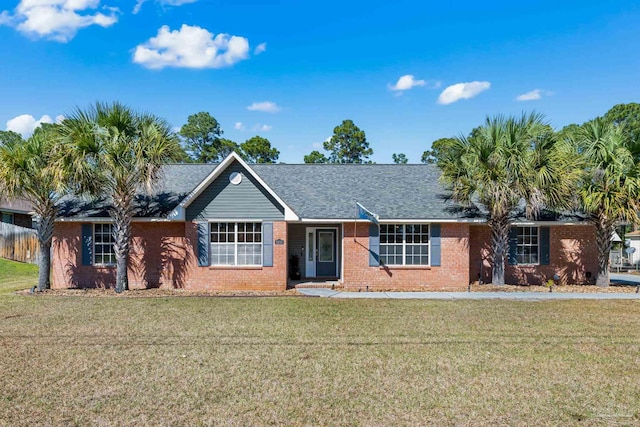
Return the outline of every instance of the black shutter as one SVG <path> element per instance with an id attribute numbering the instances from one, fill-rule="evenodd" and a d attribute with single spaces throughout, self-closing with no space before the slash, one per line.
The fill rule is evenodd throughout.
<path id="1" fill-rule="evenodd" d="M 509 231 L 508 246 L 508 265 L 517 265 L 517 227 L 511 227 Z"/>
<path id="2" fill-rule="evenodd" d="M 539 231 L 540 239 L 540 265 L 550 265 L 550 231 L 549 227 L 540 227 Z"/>
<path id="3" fill-rule="evenodd" d="M 369 227 L 369 266 L 380 266 L 380 246 L 379 225 L 372 223 Z"/>
<path id="4" fill-rule="evenodd" d="M 197 223 L 198 236 L 196 246 L 198 261 L 198 266 L 210 266 L 209 250 L 210 246 L 209 227 L 209 223 Z"/>
<path id="5" fill-rule="evenodd" d="M 263 266 L 268 267 L 273 267 L 273 242 L 274 244 L 273 235 L 273 223 L 269 222 L 262 223 L 263 241 Z"/>
<path id="6" fill-rule="evenodd" d="M 93 265 L 93 224 L 89 223 L 82 223 L 82 243 L 81 241 L 82 248 L 82 265 Z"/>
<path id="7" fill-rule="evenodd" d="M 431 251 L 430 258 L 431 256 L 430 265 L 433 266 L 441 266 L 441 224 L 430 224 L 430 233 Z"/>

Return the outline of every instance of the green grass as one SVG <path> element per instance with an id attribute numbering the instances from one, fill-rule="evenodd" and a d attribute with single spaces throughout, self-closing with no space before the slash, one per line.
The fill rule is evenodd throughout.
<path id="1" fill-rule="evenodd" d="M 313 298 L 95 298 L 16 295 L 7 291 L 0 295 L 0 425 L 426 425 L 634 425 L 640 423 L 640 305 L 637 301 L 551 301 L 547 302 L 384 300 L 336 300 Z M 26 289 L 34 278 L 31 270 L 25 279 Z"/>
<path id="2" fill-rule="evenodd" d="M 0 258 L 0 294 L 8 293 L 16 290 L 28 288 L 37 285 L 38 275 L 38 269 L 35 265 L 10 261 Z"/>

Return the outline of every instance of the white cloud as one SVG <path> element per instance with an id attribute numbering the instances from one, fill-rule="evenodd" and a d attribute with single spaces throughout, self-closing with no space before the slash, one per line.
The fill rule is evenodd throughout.
<path id="1" fill-rule="evenodd" d="M 234 125 L 234 129 L 237 130 L 244 130 L 245 128 L 245 127 L 242 122 L 236 122 Z"/>
<path id="2" fill-rule="evenodd" d="M 533 90 L 528 92 L 520 95 L 516 97 L 517 102 L 518 101 L 527 101 L 538 100 L 542 98 L 544 96 L 551 96 L 554 94 L 553 92 L 540 89 L 535 89 Z"/>
<path id="3" fill-rule="evenodd" d="M 266 51 L 267 47 L 267 43 L 265 41 L 264 43 L 260 43 L 254 50 L 254 55 L 258 55 Z"/>
<path id="4" fill-rule="evenodd" d="M 399 78 L 397 82 L 393 85 L 389 84 L 388 87 L 391 90 L 397 92 L 396 95 L 402 95 L 403 91 L 409 90 L 415 87 L 426 87 L 430 89 L 435 89 L 441 87 L 441 82 L 432 80 L 428 81 L 419 79 L 421 80 L 416 79 L 413 75 L 404 75 Z"/>
<path id="5" fill-rule="evenodd" d="M 312 143 L 312 148 L 317 149 L 322 149 L 323 147 L 323 143 L 321 142 L 316 142 Z"/>
<path id="6" fill-rule="evenodd" d="M 180 6 L 186 4 L 194 3 L 199 0 L 155 0 L 155 2 L 162 6 Z M 133 10 L 132 14 L 137 14 L 140 10 L 143 4 L 149 0 L 138 0 Z"/>
<path id="7" fill-rule="evenodd" d="M 4 11 L 0 12 L 0 25 L 12 25 L 14 21 L 14 17 L 10 15 L 9 11 Z"/>
<path id="8" fill-rule="evenodd" d="M 12 16 L 7 10 L 0 12 L 0 25 L 11 25 L 24 34 L 37 38 L 44 38 L 65 43 L 74 38 L 78 30 L 94 25 L 109 27 L 118 21 L 118 8 L 104 6 L 105 13 L 98 12 L 88 13 L 88 10 L 97 9 L 100 5 L 100 0 L 20 0 Z"/>
<path id="9" fill-rule="evenodd" d="M 402 75 L 398 80 L 395 85 L 390 85 L 390 89 L 394 91 L 403 91 L 411 89 L 417 86 L 426 86 L 426 80 L 416 80 L 413 75 Z"/>
<path id="10" fill-rule="evenodd" d="M 157 36 L 136 47 L 133 58 L 134 62 L 151 69 L 161 69 L 166 67 L 187 68 L 220 68 L 232 65 L 249 57 L 249 44 L 247 38 L 221 33 L 216 35 L 200 27 L 183 24 L 180 29 L 171 31 L 168 25 L 162 26 L 158 31 Z"/>
<path id="11" fill-rule="evenodd" d="M 246 110 L 253 111 L 257 111 L 271 113 L 278 113 L 281 109 L 276 103 L 268 101 L 262 102 L 255 102 L 248 106 Z"/>
<path id="12" fill-rule="evenodd" d="M 257 124 L 251 129 L 255 132 L 266 132 L 270 131 L 273 127 L 274 126 L 263 124 Z"/>
<path id="13" fill-rule="evenodd" d="M 7 121 L 6 126 L 6 130 L 15 132 L 21 134 L 25 139 L 31 136 L 36 128 L 40 126 L 43 123 L 54 123 L 51 117 L 47 115 L 43 115 L 38 121 L 31 115 L 27 114 L 23 114 L 16 117 Z M 63 118 L 63 116 L 56 116 L 56 121 L 61 117 Z"/>
<path id="14" fill-rule="evenodd" d="M 487 81 L 474 81 L 472 82 L 458 83 L 445 88 L 438 98 L 438 103 L 446 105 L 453 103 L 462 99 L 469 99 L 474 97 L 484 91 L 490 89 L 491 83 Z"/>

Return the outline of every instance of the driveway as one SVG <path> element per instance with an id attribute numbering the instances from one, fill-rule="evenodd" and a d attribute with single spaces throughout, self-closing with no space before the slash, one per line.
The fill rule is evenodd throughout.
<path id="1" fill-rule="evenodd" d="M 443 300 L 485 300 L 494 299 L 528 301 L 555 300 L 640 300 L 640 294 L 636 293 L 589 293 L 525 292 L 404 292 L 344 292 L 327 289 L 314 289 L 304 288 L 297 291 L 306 296 L 345 299 L 420 299 Z"/>
<path id="2" fill-rule="evenodd" d="M 640 285 L 640 275 L 627 274 L 621 273 L 610 273 L 610 278 L 611 282 L 619 283 L 621 284 L 625 284 Z"/>

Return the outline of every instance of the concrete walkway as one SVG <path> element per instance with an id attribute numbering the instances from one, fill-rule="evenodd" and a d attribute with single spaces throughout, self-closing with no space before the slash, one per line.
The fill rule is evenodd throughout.
<path id="1" fill-rule="evenodd" d="M 531 292 L 418 292 L 344 292 L 327 289 L 297 289 L 302 295 L 313 297 L 340 298 L 345 299 L 353 298 L 402 299 L 459 300 L 484 300 L 493 299 L 527 301 L 556 300 L 640 300 L 640 294 L 634 293 L 585 293 Z"/>
<path id="2" fill-rule="evenodd" d="M 299 288 L 298 292 L 306 296 L 334 298 L 366 298 L 389 299 L 421 299 L 444 300 L 478 300 L 495 299 L 528 301 L 551 300 L 640 300 L 640 294 L 636 293 L 578 293 L 536 292 L 422 292 L 349 292 L 337 291 L 325 288 Z M 617 273 L 611 273 L 610 278 L 612 283 L 631 285 L 640 285 L 640 275 Z"/>

